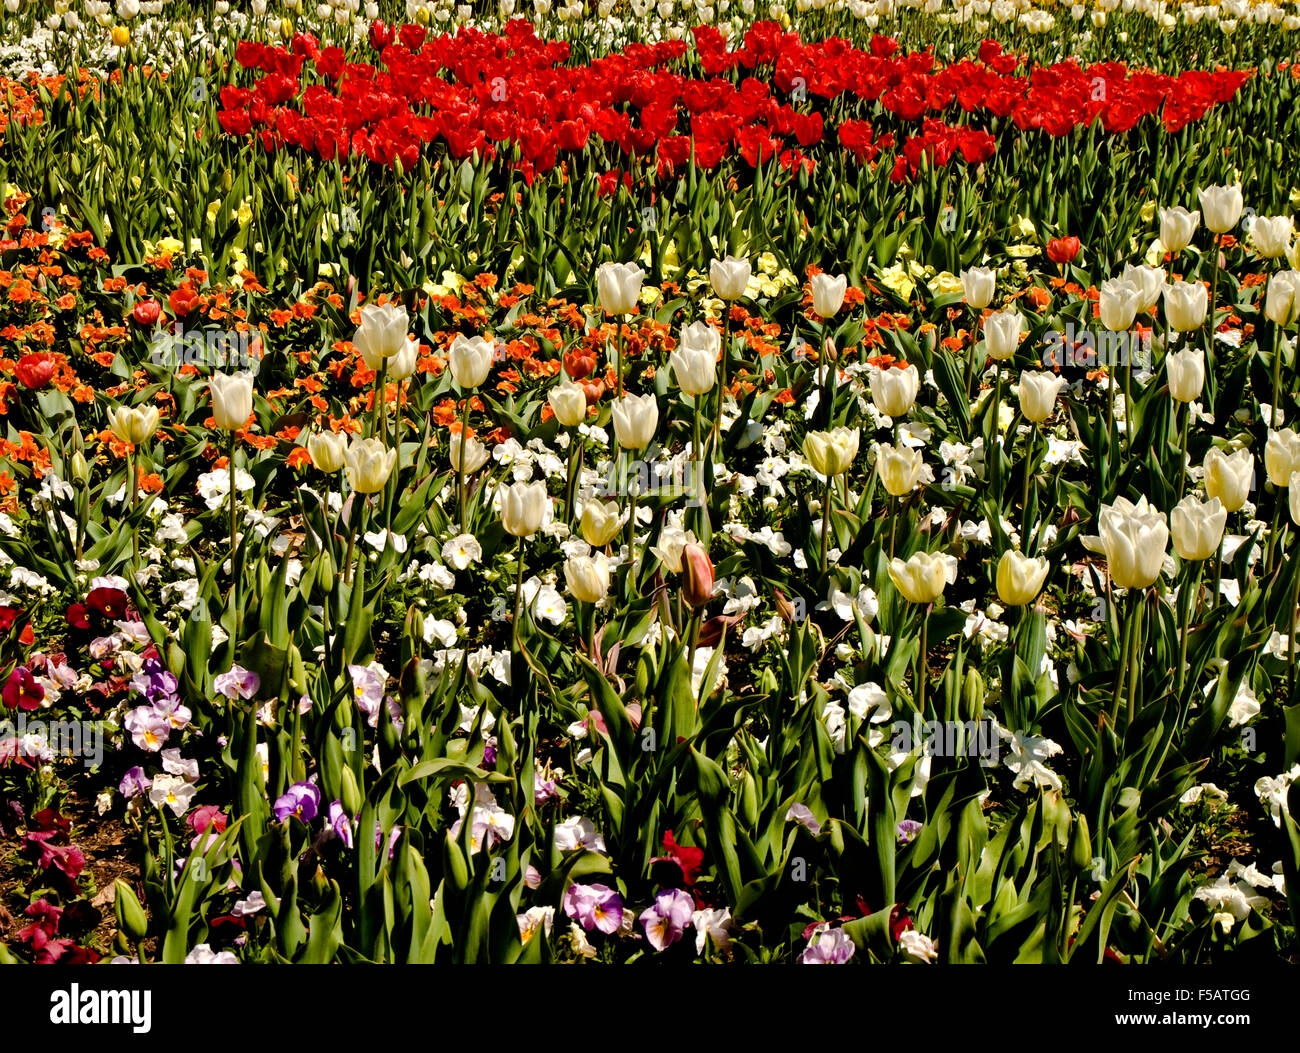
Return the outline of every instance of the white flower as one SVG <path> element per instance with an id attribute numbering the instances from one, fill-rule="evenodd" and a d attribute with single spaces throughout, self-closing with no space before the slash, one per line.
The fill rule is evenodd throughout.
<path id="1" fill-rule="evenodd" d="M 1004 758 L 1004 764 L 1017 775 L 1012 785 L 1017 789 L 1025 789 L 1031 782 L 1037 786 L 1060 791 L 1062 787 L 1059 777 L 1042 762 L 1048 758 L 1061 753 L 1063 748 L 1052 740 L 1019 732 L 1012 733 L 998 725 L 998 732 L 1004 738 L 1009 740 L 1010 754 Z"/>
<path id="2" fill-rule="evenodd" d="M 930 963 L 936 960 L 938 955 L 938 948 L 936 943 L 924 934 L 908 928 L 898 936 L 899 947 L 902 952 L 918 962 Z"/>
<path id="3" fill-rule="evenodd" d="M 482 558 L 482 549 L 480 543 L 473 535 L 467 533 L 458 535 L 444 544 L 441 551 L 442 560 L 459 570 L 464 570 L 472 563 L 479 563 Z"/>

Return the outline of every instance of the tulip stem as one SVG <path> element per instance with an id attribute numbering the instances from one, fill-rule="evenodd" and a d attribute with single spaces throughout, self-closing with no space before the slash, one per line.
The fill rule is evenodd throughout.
<path id="1" fill-rule="evenodd" d="M 1180 431 L 1179 462 L 1179 477 L 1178 484 L 1175 494 L 1175 500 L 1182 497 L 1186 476 L 1186 457 L 1190 417 L 1190 404 L 1182 404 L 1182 419 Z"/>
<path id="2" fill-rule="evenodd" d="M 1185 581 L 1183 590 L 1180 594 L 1181 616 L 1179 654 L 1177 676 L 1177 688 L 1176 697 L 1181 698 L 1186 679 L 1187 666 L 1186 659 L 1193 600 L 1199 593 L 1204 567 L 1204 560 L 1197 560 L 1194 574 L 1189 575 L 1191 588 L 1187 588 L 1189 583 Z"/>
<path id="3" fill-rule="evenodd" d="M 700 428 L 699 399 L 697 395 L 692 399 L 693 403 L 692 424 L 692 440 L 691 453 L 698 466 L 698 473 L 693 480 L 696 493 L 692 495 L 698 504 L 702 496 L 700 485 L 704 462 L 701 447 Z M 703 517 L 703 512 L 697 507 L 697 514 L 696 518 L 697 526 Z M 713 444 L 716 446 L 717 439 L 715 435 Z"/>
<path id="4" fill-rule="evenodd" d="M 470 394 L 466 391 L 462 414 L 459 441 L 459 453 L 457 473 L 458 481 L 458 495 L 460 510 L 461 530 L 462 534 L 468 533 L 468 502 L 465 470 L 466 460 L 466 450 L 468 431 L 468 421 L 470 405 Z"/>
<path id="5" fill-rule="evenodd" d="M 1275 323 L 1272 327 L 1273 343 L 1273 372 L 1272 377 L 1273 399 L 1273 405 L 1269 424 L 1272 429 L 1279 431 L 1281 423 L 1279 410 L 1281 398 L 1280 384 L 1281 376 L 1280 371 L 1282 350 L 1284 343 L 1284 335 L 1280 327 Z"/>
<path id="6" fill-rule="evenodd" d="M 624 451 L 624 462 L 623 485 L 629 498 L 629 514 L 626 529 L 626 541 L 628 548 L 628 562 L 630 571 L 635 571 L 636 556 L 635 547 L 636 522 L 638 487 L 632 484 L 628 471 L 631 459 L 631 451 Z"/>
<path id="7" fill-rule="evenodd" d="M 622 322 L 616 320 L 615 325 L 616 329 L 615 334 L 616 361 L 617 381 L 617 395 L 621 399 L 624 393 L 623 368 L 622 329 Z"/>
<path id="8" fill-rule="evenodd" d="M 695 658 L 700 634 L 702 615 L 702 610 L 693 608 L 689 620 L 689 629 L 688 672 L 693 677 Z"/>
<path id="9" fill-rule="evenodd" d="M 238 640 L 241 617 L 240 590 L 241 575 L 237 562 L 237 532 L 236 437 L 236 433 L 232 430 L 229 434 L 228 471 L 229 521 L 230 539 L 230 555 L 232 582 L 232 608 L 233 612 L 232 651 Z"/>
<path id="10" fill-rule="evenodd" d="M 571 445 L 566 492 L 567 519 L 577 527 L 576 508 L 576 497 L 581 470 L 582 448 L 582 439 L 575 427 L 571 437 Z"/>
<path id="11" fill-rule="evenodd" d="M 127 520 L 134 514 L 137 495 L 137 475 L 135 465 L 135 445 L 131 444 L 127 451 L 126 493 L 127 501 Z M 133 575 L 138 566 L 138 529 L 132 527 L 131 531 L 132 541 L 132 571 Z"/>
<path id="12" fill-rule="evenodd" d="M 519 648 L 519 629 L 523 606 L 523 583 L 524 563 L 522 554 L 523 542 L 524 537 L 520 536 L 517 543 L 516 550 L 517 569 L 514 614 L 512 625 L 512 638 L 513 650 L 517 652 Z"/>
<path id="13" fill-rule="evenodd" d="M 1123 620 L 1120 648 L 1120 659 L 1115 682 L 1112 693 L 1112 722 L 1117 721 L 1120 707 L 1125 691 L 1133 633 L 1133 616 L 1132 605 L 1127 595 L 1121 602 L 1120 616 Z"/>
<path id="14" fill-rule="evenodd" d="M 1212 610 L 1219 603 L 1224 548 L 1224 544 L 1226 537 L 1226 529 L 1221 537 L 1218 547 L 1216 558 L 1213 591 L 1210 602 Z"/>
<path id="15" fill-rule="evenodd" d="M 346 558 L 346 571 L 345 580 L 350 584 L 353 580 L 353 562 L 356 538 L 359 532 L 363 529 L 362 512 L 368 499 L 366 495 L 359 494 L 354 491 L 352 499 L 353 503 L 353 510 L 356 514 L 354 522 L 350 516 L 349 529 L 349 540 Z M 360 507 L 358 507 L 358 498 L 360 498 Z"/>
<path id="16" fill-rule="evenodd" d="M 934 603 L 926 604 L 922 619 L 920 646 L 917 671 L 917 708 L 924 719 L 926 711 L 926 701 L 928 682 L 928 621 Z"/>
<path id="17" fill-rule="evenodd" d="M 827 573 L 828 543 L 830 516 L 830 509 L 832 494 L 831 478 L 828 477 L 825 486 L 822 511 L 822 521 L 820 543 L 820 566 L 823 574 Z"/>
<path id="18" fill-rule="evenodd" d="M 720 445 L 720 434 L 721 420 L 724 404 L 727 381 L 727 372 L 730 337 L 730 329 L 727 310 L 724 305 L 723 317 L 724 321 L 720 365 L 720 380 L 713 423 L 713 432 L 711 449 L 716 453 Z M 697 458 L 699 454 L 698 438 L 694 447 Z"/>
<path id="19" fill-rule="evenodd" d="M 372 423 L 372 435 L 379 437 L 380 441 L 384 442 L 386 435 L 386 407 L 385 403 L 387 372 L 387 358 L 381 362 L 374 390 L 374 407 Z"/>
<path id="20" fill-rule="evenodd" d="M 1207 318 L 1210 347 L 1212 351 L 1215 330 L 1215 307 L 1216 295 L 1219 273 L 1219 260 L 1222 235 L 1216 232 L 1214 239 L 1212 261 L 1212 274 L 1208 300 Z"/>
<path id="21" fill-rule="evenodd" d="M 889 550 L 889 557 L 892 561 L 894 557 L 897 516 L 897 499 L 891 496 L 889 500 L 890 531 Z"/>
<path id="22" fill-rule="evenodd" d="M 1295 697 L 1296 663 L 1295 647 L 1296 643 L 1296 621 L 1300 613 L 1300 574 L 1295 574 L 1288 611 L 1288 683 L 1287 699 L 1288 703 L 1292 703 Z"/>
<path id="23" fill-rule="evenodd" d="M 1030 493 L 1037 433 L 1037 425 L 1031 422 L 1027 445 L 1027 451 L 1022 489 L 1022 532 L 1021 544 L 1027 554 L 1029 552 L 1028 541 L 1030 519 L 1028 502 Z"/>

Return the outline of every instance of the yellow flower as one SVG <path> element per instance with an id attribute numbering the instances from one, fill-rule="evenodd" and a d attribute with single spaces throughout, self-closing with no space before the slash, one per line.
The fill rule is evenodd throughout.
<path id="1" fill-rule="evenodd" d="M 757 259 L 758 270 L 769 276 L 777 273 L 779 266 L 778 260 L 773 253 L 767 251 L 760 254 Z"/>
<path id="2" fill-rule="evenodd" d="M 896 263 L 892 266 L 882 269 L 880 276 L 882 284 L 905 299 L 910 298 L 916 284 L 907 276 L 902 263 Z"/>
<path id="3" fill-rule="evenodd" d="M 932 292 L 937 295 L 949 295 L 963 292 L 964 287 L 960 277 L 947 271 L 938 273 L 928 284 Z"/>
<path id="4" fill-rule="evenodd" d="M 1147 223 L 1151 222 L 1154 217 L 1156 209 L 1156 205 L 1154 200 L 1148 200 L 1142 207 L 1140 211 L 1140 216 L 1143 222 Z"/>

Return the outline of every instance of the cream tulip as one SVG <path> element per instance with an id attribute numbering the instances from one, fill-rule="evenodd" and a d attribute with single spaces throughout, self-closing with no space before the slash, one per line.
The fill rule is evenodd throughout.
<path id="1" fill-rule="evenodd" d="M 1026 370 L 1022 372 L 1018 384 L 1014 390 L 1019 400 L 1022 415 L 1031 423 L 1040 424 L 1046 421 L 1053 413 L 1058 393 L 1069 384 L 1065 377 L 1048 372 Z"/>
<path id="2" fill-rule="evenodd" d="M 244 427 L 253 411 L 253 392 L 251 375 L 245 373 L 231 374 L 214 373 L 210 382 L 210 392 L 215 423 L 217 428 L 228 431 L 236 431 Z"/>
<path id="3" fill-rule="evenodd" d="M 580 602 L 596 604 L 601 601 L 608 592 L 610 584 L 610 568 L 608 559 L 601 553 L 594 556 L 574 556 L 566 560 L 564 566 L 565 581 L 569 591 Z"/>
<path id="4" fill-rule="evenodd" d="M 1202 349 L 1185 349 L 1167 355 L 1165 364 L 1170 395 L 1176 402 L 1191 403 L 1201 396 L 1205 381 L 1205 357 Z"/>
<path id="5" fill-rule="evenodd" d="M 721 344 L 719 333 L 705 322 L 695 322 L 683 329 L 677 348 L 670 355 L 669 362 L 678 386 L 684 393 L 694 397 L 707 393 L 714 387 Z"/>
<path id="6" fill-rule="evenodd" d="M 1033 602 L 1041 591 L 1051 566 L 1046 559 L 1026 556 L 1015 550 L 1008 550 L 1000 558 L 996 573 L 996 585 L 997 593 L 1002 602 L 1011 606 L 1022 606 Z"/>
<path id="7" fill-rule="evenodd" d="M 636 263 L 603 263 L 597 269 L 597 290 L 599 306 L 609 315 L 626 315 L 632 313 L 637 305 L 645 272 Z"/>
<path id="8" fill-rule="evenodd" d="M 1141 287 L 1124 279 L 1104 281 L 1099 288 L 1099 310 L 1101 323 L 1105 329 L 1111 332 L 1124 332 L 1131 327 L 1138 312 L 1143 307 L 1144 293 Z"/>
<path id="9" fill-rule="evenodd" d="M 640 396 L 626 395 L 612 404 L 612 414 L 616 439 L 622 448 L 630 450 L 645 449 L 653 439 L 658 424 L 658 410 L 657 401 L 653 393 Z"/>
<path id="10" fill-rule="evenodd" d="M 824 274 L 816 274 L 810 279 L 813 309 L 816 314 L 823 319 L 827 319 L 837 314 L 843 303 L 847 288 L 847 277 L 843 275 L 835 276 Z"/>
<path id="11" fill-rule="evenodd" d="M 872 401 L 876 408 L 881 414 L 893 418 L 903 417 L 910 411 L 916 399 L 920 384 L 920 373 L 916 366 L 910 364 L 903 368 L 883 368 L 873 367 L 869 375 L 869 383 Z"/>
<path id="12" fill-rule="evenodd" d="M 603 503 L 593 497 L 584 502 L 580 523 L 580 528 L 584 539 L 594 548 L 602 548 L 609 544 L 622 528 L 624 520 L 620 507 L 616 502 Z"/>
<path id="13" fill-rule="evenodd" d="M 362 439 L 354 438 L 347 449 L 345 457 L 346 471 L 350 487 L 358 493 L 367 494 L 382 490 L 396 462 L 397 450 L 387 448 L 376 438 Z"/>
<path id="14" fill-rule="evenodd" d="M 463 442 L 459 435 L 451 438 L 449 446 L 449 458 L 452 468 L 458 472 L 462 472 L 462 446 L 464 460 L 463 473 L 468 475 L 478 471 L 489 459 L 489 453 L 484 444 L 472 437 L 466 437 Z"/>
<path id="15" fill-rule="evenodd" d="M 710 266 L 710 281 L 714 294 L 720 299 L 726 301 L 738 300 L 744 296 L 751 274 L 751 265 L 748 259 L 728 256 L 723 259 L 714 259 Z"/>
<path id="16" fill-rule="evenodd" d="M 1285 270 L 1273 274 L 1269 280 L 1266 293 L 1264 311 L 1267 318 L 1279 326 L 1285 327 L 1291 325 L 1300 315 L 1300 270 Z"/>
<path id="17" fill-rule="evenodd" d="M 118 406 L 109 411 L 109 428 L 120 441 L 138 446 L 148 440 L 157 430 L 160 420 L 160 412 L 156 406 L 142 407 L 134 407 Z"/>
<path id="18" fill-rule="evenodd" d="M 450 346 L 448 353 L 448 364 L 454 380 L 464 390 L 472 390 L 484 383 L 490 372 L 495 353 L 494 342 L 481 336 L 468 337 L 463 334 L 457 334 Z"/>
<path id="19" fill-rule="evenodd" d="M 388 360 L 387 371 L 387 380 L 399 383 L 408 379 L 414 374 L 418 360 L 419 344 L 415 338 L 408 336 L 402 350 Z"/>
<path id="20" fill-rule="evenodd" d="M 1143 313 L 1152 313 L 1158 304 L 1166 281 L 1166 273 L 1163 269 L 1144 265 L 1126 265 L 1120 280 L 1137 286 L 1140 290 L 1138 310 Z"/>
<path id="21" fill-rule="evenodd" d="M 312 433 L 307 442 L 307 449 L 315 468 L 327 474 L 332 474 L 340 470 L 346 462 L 347 441 L 344 435 L 330 431 L 319 431 Z"/>
<path id="22" fill-rule="evenodd" d="M 1190 494 L 1179 502 L 1170 513 L 1170 527 L 1174 550 L 1181 559 L 1193 561 L 1205 560 L 1216 552 L 1224 532 L 1228 512 L 1217 497 L 1203 502 Z"/>
<path id="23" fill-rule="evenodd" d="M 1300 472 L 1295 472 L 1289 480 L 1288 497 L 1289 509 L 1293 523 L 1300 527 Z"/>
<path id="24" fill-rule="evenodd" d="M 1180 332 L 1188 332 L 1198 329 L 1205 321 L 1208 308 L 1208 294 L 1206 286 L 1199 282 L 1177 281 L 1165 287 L 1164 298 L 1166 320 L 1171 328 Z"/>
<path id="25" fill-rule="evenodd" d="M 563 427 L 575 427 L 584 421 L 587 415 L 586 393 L 582 387 L 570 379 L 567 373 L 562 373 L 561 378 L 548 394 L 548 402 L 556 418 Z"/>
<path id="26" fill-rule="evenodd" d="M 1225 234 L 1237 224 L 1243 210 L 1242 188 L 1239 184 L 1227 186 L 1214 186 L 1198 190 L 1199 197 L 1206 227 L 1216 234 Z"/>
<path id="27" fill-rule="evenodd" d="M 1149 505 L 1144 495 L 1136 505 L 1121 497 L 1101 509 L 1099 527 L 1101 545 L 1106 556 L 1111 580 L 1119 587 L 1144 589 L 1153 584 L 1161 572 L 1169 537 L 1169 526 L 1164 516 Z"/>
<path id="28" fill-rule="evenodd" d="M 1275 431 L 1269 431 L 1264 453 L 1265 466 L 1268 480 L 1274 487 L 1283 488 L 1288 487 L 1292 474 L 1300 470 L 1300 435 L 1288 427 Z"/>
<path id="29" fill-rule="evenodd" d="M 901 444 L 894 446 L 879 444 L 876 449 L 876 472 L 887 492 L 894 497 L 901 497 L 911 492 L 919 482 L 924 466 L 921 451 L 911 449 Z"/>
<path id="30" fill-rule="evenodd" d="M 376 363 L 400 353 L 404 349 L 410 323 L 409 315 L 405 307 L 399 304 L 369 304 L 362 307 L 360 313 L 360 323 L 353 339 L 353 345 L 371 368 L 377 368 Z"/>
<path id="31" fill-rule="evenodd" d="M 508 486 L 502 486 L 500 492 L 500 507 L 502 524 L 507 532 L 516 537 L 530 537 L 540 529 L 549 503 L 545 483 L 540 481 L 529 483 L 518 483 Z"/>
<path id="32" fill-rule="evenodd" d="M 918 604 L 931 604 L 941 597 L 947 584 L 947 559 L 941 554 L 934 554 L 918 551 L 906 561 L 896 557 L 890 560 L 888 567 L 890 579 L 907 602 Z"/>
<path id="33" fill-rule="evenodd" d="M 857 455 L 859 444 L 859 433 L 857 429 L 840 427 L 829 431 L 812 431 L 807 434 L 803 446 L 803 452 L 810 465 L 821 475 L 828 478 L 846 472 Z"/>
<path id="34" fill-rule="evenodd" d="M 1188 246 L 1200 222 L 1200 212 L 1189 212 L 1180 205 L 1171 209 L 1163 209 L 1159 210 L 1160 220 L 1160 231 L 1159 240 L 1162 247 L 1169 253 L 1177 254 Z"/>
<path id="35" fill-rule="evenodd" d="M 1019 347 L 1023 317 L 1013 308 L 1008 308 L 1002 311 L 989 314 L 984 321 L 985 345 L 989 357 L 995 361 L 1004 361 L 1013 357 Z"/>
<path id="36" fill-rule="evenodd" d="M 1210 447 L 1204 459 L 1204 476 L 1207 496 L 1217 497 L 1228 512 L 1237 512 L 1245 503 L 1249 494 L 1254 473 L 1254 457 L 1248 450 L 1240 449 L 1227 456 L 1218 447 Z"/>
<path id="37" fill-rule="evenodd" d="M 991 303 L 996 289 L 996 273 L 993 269 L 982 267 L 974 267 L 961 271 L 959 276 L 962 283 L 964 298 L 969 307 L 980 311 Z"/>
<path id="38" fill-rule="evenodd" d="M 1258 253 L 1265 258 L 1276 259 L 1284 256 L 1289 248 L 1294 228 L 1292 217 L 1288 216 L 1264 217 L 1255 217 L 1251 224 L 1249 240 Z"/>

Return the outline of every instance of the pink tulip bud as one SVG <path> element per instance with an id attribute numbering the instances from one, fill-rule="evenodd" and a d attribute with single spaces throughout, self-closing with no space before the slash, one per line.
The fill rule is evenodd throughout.
<path id="1" fill-rule="evenodd" d="M 706 605 L 712 597 L 714 586 L 714 569 L 706 551 L 699 545 L 687 543 L 682 550 L 682 594 L 687 603 L 696 608 Z"/>

